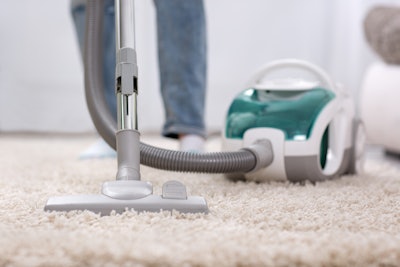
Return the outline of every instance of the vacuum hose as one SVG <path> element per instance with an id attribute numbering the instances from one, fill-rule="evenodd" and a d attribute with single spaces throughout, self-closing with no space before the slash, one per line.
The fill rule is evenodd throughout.
<path id="1" fill-rule="evenodd" d="M 103 46 L 103 12 L 104 0 L 87 0 L 86 17 L 86 30 L 84 54 L 85 88 L 86 99 L 89 111 L 94 124 L 98 132 L 103 138 L 112 148 L 116 149 L 116 138 L 117 124 L 110 112 L 106 102 L 104 94 L 103 73 Z M 260 149 L 254 148 L 247 148 L 234 152 L 220 152 L 196 154 L 192 153 L 157 148 L 140 142 L 140 158 L 141 164 L 160 169 L 172 171 L 192 172 L 215 173 L 245 173 L 257 169 Z M 272 161 L 272 153 L 271 155 L 269 161 Z"/>

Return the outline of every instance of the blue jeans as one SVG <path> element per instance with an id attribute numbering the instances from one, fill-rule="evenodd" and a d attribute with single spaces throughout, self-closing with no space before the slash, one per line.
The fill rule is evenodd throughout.
<path id="1" fill-rule="evenodd" d="M 154 0 L 157 16 L 158 53 L 161 91 L 165 112 L 165 122 L 162 133 L 166 137 L 177 138 L 179 134 L 195 134 L 205 137 L 206 133 L 204 121 L 207 58 L 205 13 L 203 0 Z M 114 84 L 115 62 L 114 0 L 105 0 L 104 15 L 104 37 L 103 41 L 104 53 L 104 64 L 103 68 L 105 89 L 105 96 L 110 109 L 115 117 L 117 109 Z M 72 13 L 80 46 L 83 52 L 85 21 L 85 5 L 80 5 L 72 7 Z"/>

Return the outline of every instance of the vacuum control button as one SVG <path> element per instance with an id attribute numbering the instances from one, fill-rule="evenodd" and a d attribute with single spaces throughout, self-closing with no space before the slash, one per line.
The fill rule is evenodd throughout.
<path id="1" fill-rule="evenodd" d="M 187 199 L 187 194 L 185 185 L 180 182 L 176 181 L 169 181 L 165 183 L 164 182 L 162 189 L 162 198 L 167 199 Z"/>

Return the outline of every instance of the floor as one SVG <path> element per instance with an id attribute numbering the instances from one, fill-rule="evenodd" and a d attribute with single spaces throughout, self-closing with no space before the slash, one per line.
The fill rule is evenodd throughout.
<path id="1" fill-rule="evenodd" d="M 74 195 L 99 194 L 101 186 L 105 181 L 115 180 L 116 159 L 78 160 L 81 151 L 96 141 L 96 136 L 55 136 L 41 134 L 36 136 L 0 135 L 0 266 L 226 266 L 400 266 L 400 161 L 385 155 L 382 149 L 371 147 L 367 149 L 368 173 L 344 176 L 338 179 L 317 183 L 305 183 L 271 182 L 267 183 L 233 182 L 218 174 L 202 174 L 169 172 L 141 166 L 142 180 L 151 182 L 155 195 L 161 195 L 162 185 L 167 181 L 176 180 L 186 185 L 188 195 L 202 197 L 208 202 L 209 214 L 184 214 L 176 212 L 142 213 L 128 212 L 101 217 L 89 211 L 53 212 L 44 212 L 43 208 L 49 198 Z M 174 149 L 177 145 L 176 141 L 143 134 L 141 139 L 148 144 Z M 218 137 L 212 137 L 207 143 L 207 151 L 218 151 L 220 144 Z M 135 205 L 136 200 L 129 203 Z"/>

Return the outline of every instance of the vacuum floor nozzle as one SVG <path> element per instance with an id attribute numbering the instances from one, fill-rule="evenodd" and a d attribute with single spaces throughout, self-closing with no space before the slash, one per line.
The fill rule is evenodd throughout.
<path id="1" fill-rule="evenodd" d="M 163 185 L 163 191 L 162 195 L 156 195 L 150 194 L 146 196 L 134 199 L 122 199 L 114 198 L 104 194 L 104 184 L 103 187 L 102 194 L 82 195 L 73 195 L 54 197 L 49 198 L 44 209 L 46 211 L 60 211 L 87 210 L 101 215 L 102 216 L 110 215 L 113 211 L 117 213 L 122 213 L 126 211 L 145 212 L 176 211 L 184 213 L 208 213 L 208 208 L 206 200 L 202 197 L 194 196 L 186 196 L 186 189 L 183 184 L 176 181 L 169 181 Z M 114 181 L 117 183 L 120 181 Z"/>

